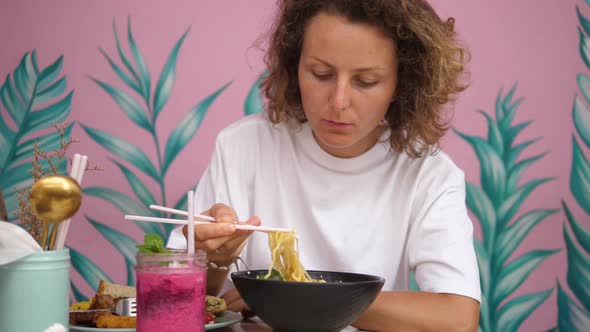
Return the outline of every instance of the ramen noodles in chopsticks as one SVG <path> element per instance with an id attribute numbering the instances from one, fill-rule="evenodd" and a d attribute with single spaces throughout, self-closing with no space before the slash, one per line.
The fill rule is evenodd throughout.
<path id="1" fill-rule="evenodd" d="M 311 282 L 318 281 L 311 278 L 300 261 L 298 246 L 298 240 L 295 231 L 289 232 L 268 232 L 269 242 L 269 247 L 271 251 L 271 265 L 268 272 L 263 278 L 267 279 L 271 278 L 274 274 L 278 273 L 280 279 L 284 281 L 305 282 Z"/>

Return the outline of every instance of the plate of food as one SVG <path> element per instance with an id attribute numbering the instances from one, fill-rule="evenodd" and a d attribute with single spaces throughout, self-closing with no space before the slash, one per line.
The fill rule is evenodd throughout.
<path id="1" fill-rule="evenodd" d="M 125 298 L 136 297 L 136 287 L 113 284 L 101 279 L 96 295 L 86 301 L 75 303 L 70 306 L 70 331 L 75 332 L 135 332 L 137 322 L 135 316 L 121 316 L 111 313 L 109 309 L 115 307 L 116 303 Z M 206 296 L 206 305 L 205 330 L 211 330 L 228 326 L 238 323 L 242 320 L 242 314 L 227 310 L 227 306 L 224 300 L 218 297 L 212 296 Z"/>

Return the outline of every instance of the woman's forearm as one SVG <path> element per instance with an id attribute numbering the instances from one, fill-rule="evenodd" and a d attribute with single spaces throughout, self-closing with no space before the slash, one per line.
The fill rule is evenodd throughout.
<path id="1" fill-rule="evenodd" d="M 425 292 L 381 292 L 371 305 L 353 325 L 357 328 L 365 330 L 382 331 L 477 331 L 479 316 L 479 304 L 476 300 L 463 296 L 451 294 L 440 294 Z"/>
<path id="2" fill-rule="evenodd" d="M 222 271 L 215 269 L 207 269 L 207 288 L 206 293 L 209 295 L 217 296 L 222 289 L 225 283 L 228 273 L 228 271 Z"/>

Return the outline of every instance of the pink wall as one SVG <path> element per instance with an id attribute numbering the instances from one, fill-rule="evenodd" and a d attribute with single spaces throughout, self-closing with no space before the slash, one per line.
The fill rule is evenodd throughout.
<path id="1" fill-rule="evenodd" d="M 158 75 L 173 45 L 187 28 L 191 28 L 179 54 L 175 84 L 158 129 L 165 138 L 185 113 L 199 101 L 228 82 L 233 82 L 213 105 L 194 139 L 175 162 L 166 183 L 174 200 L 183 195 L 186 185 L 197 180 L 209 160 L 216 132 L 243 115 L 243 105 L 248 91 L 262 70 L 261 52 L 253 46 L 267 26 L 274 8 L 273 1 L 265 0 L 143 1 L 3 0 L 0 4 L 0 34 L 3 40 L 0 55 L 0 75 L 11 74 L 25 52 L 35 49 L 41 66 L 46 66 L 63 53 L 64 59 L 63 73 L 68 77 L 68 89 L 75 89 L 71 119 L 107 131 L 140 146 L 150 138 L 125 118 L 110 97 L 90 80 L 90 76 L 121 86 L 120 82 L 99 52 L 98 47 L 117 57 L 111 21 L 116 20 L 119 36 L 125 36 L 127 15 L 131 18 L 135 38 L 153 75 Z M 577 93 L 576 74 L 585 70 L 578 52 L 576 5 L 583 7 L 583 0 L 546 1 L 541 4 L 535 0 L 507 1 L 432 0 L 442 17 L 455 16 L 458 30 L 472 51 L 472 85 L 458 100 L 455 111 L 454 127 L 469 134 L 486 135 L 486 120 L 475 111 L 480 109 L 493 113 L 496 96 L 502 86 L 506 92 L 517 81 L 516 97 L 525 97 L 514 123 L 534 119 L 534 123 L 519 136 L 519 141 L 539 137 L 543 139 L 524 152 L 524 157 L 547 151 L 548 155 L 529 169 L 524 179 L 550 176 L 557 179 L 535 190 L 520 210 L 525 211 L 536 208 L 560 208 L 561 198 L 572 201 L 568 186 L 573 126 L 571 119 L 573 97 Z M 125 282 L 124 261 L 113 247 L 84 219 L 84 214 L 96 218 L 140 241 L 142 233 L 136 225 L 123 221 L 121 212 L 99 199 L 87 198 L 72 225 L 72 233 L 68 244 L 89 256 L 118 282 Z M 119 171 L 109 159 L 110 155 L 76 126 L 72 135 L 82 141 L 71 151 L 89 154 L 92 164 L 104 165 L 105 171 L 86 173 L 83 186 L 105 185 L 127 193 L 131 193 Z M 564 280 L 567 253 L 563 250 L 544 262 L 515 294 L 544 290 L 555 287 L 557 278 Z M 562 227 L 565 215 L 561 212 L 550 217 L 531 232 L 515 254 L 534 248 L 563 248 Z M 479 184 L 479 164 L 469 145 L 450 132 L 444 148 L 465 171 L 469 181 Z M 522 326 L 523 331 L 545 330 L 556 325 L 556 291 Z M 146 149 L 154 159 L 154 151 Z"/>

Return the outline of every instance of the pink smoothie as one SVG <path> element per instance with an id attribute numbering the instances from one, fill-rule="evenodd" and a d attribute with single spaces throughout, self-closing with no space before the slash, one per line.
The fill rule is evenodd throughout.
<path id="1" fill-rule="evenodd" d="M 168 271 L 164 273 L 157 271 L 137 271 L 137 332 L 195 332 L 204 331 L 206 271 L 184 271 L 180 269 L 179 273 Z"/>

